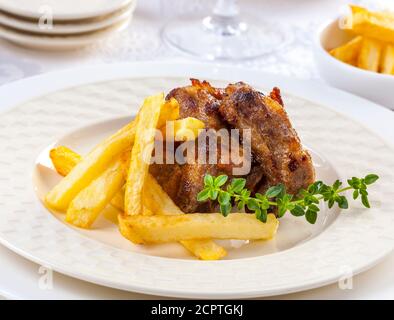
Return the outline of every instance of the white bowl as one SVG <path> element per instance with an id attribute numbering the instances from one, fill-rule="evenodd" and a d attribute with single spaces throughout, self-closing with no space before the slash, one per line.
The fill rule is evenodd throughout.
<path id="1" fill-rule="evenodd" d="M 345 43 L 354 37 L 345 31 L 339 28 L 338 19 L 323 26 L 319 31 L 315 40 L 314 49 L 316 63 L 321 75 L 327 82 L 333 86 L 366 98 L 394 110 L 394 76 L 382 74 L 364 70 L 347 64 L 340 61 L 331 56 L 328 51 Z"/>

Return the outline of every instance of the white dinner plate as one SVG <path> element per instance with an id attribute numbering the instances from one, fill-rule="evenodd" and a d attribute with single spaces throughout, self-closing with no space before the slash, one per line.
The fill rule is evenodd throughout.
<path id="1" fill-rule="evenodd" d="M 25 19 L 15 16 L 9 15 L 0 11 L 0 24 L 13 29 L 29 32 L 29 33 L 48 34 L 64 35 L 77 34 L 94 31 L 109 27 L 120 21 L 124 20 L 132 14 L 135 8 L 136 1 L 132 1 L 130 4 L 108 15 L 98 17 L 91 19 L 85 19 L 79 22 L 77 21 L 67 21 L 59 22 L 54 20 L 52 28 L 40 27 L 38 20 Z"/>
<path id="2" fill-rule="evenodd" d="M 129 24 L 132 18 L 128 16 L 127 17 L 107 27 L 98 30 L 79 34 L 57 35 L 44 35 L 29 33 L 2 25 L 0 25 L 0 37 L 18 45 L 34 49 L 55 51 L 60 50 L 69 50 L 93 44 L 108 37 L 112 34 L 125 29 Z"/>
<path id="3" fill-rule="evenodd" d="M 36 19 L 41 17 L 45 14 L 51 14 L 55 20 L 73 20 L 93 18 L 99 16 L 112 13 L 129 4 L 133 0 L 88 0 L 90 1 L 72 0 L 63 1 L 55 0 L 0 0 L 0 9 L 15 15 Z"/>
<path id="4" fill-rule="evenodd" d="M 2 208 L 0 223 L 0 239 L 1 243 L 27 258 L 71 276 L 99 284 L 131 291 L 169 296 L 210 298 L 253 297 L 287 293 L 313 288 L 337 281 L 350 273 L 356 274 L 372 266 L 392 251 L 394 240 L 394 189 L 393 182 L 394 150 L 384 139 L 356 121 L 358 115 L 351 117 L 343 115 L 344 110 L 371 109 L 386 115 L 387 125 L 392 124 L 393 115 L 380 107 L 364 100 L 337 90 L 307 82 L 242 69 L 197 65 L 139 63 L 72 70 L 45 75 L 22 81 L 0 88 L 3 103 L 11 108 L 0 117 L 4 125 L 0 130 L 0 201 Z M 350 209 L 345 212 L 322 209 L 317 225 L 311 226 L 303 220 L 287 216 L 281 220 L 277 237 L 270 241 L 242 245 L 229 241 L 222 242 L 230 252 L 223 261 L 197 261 L 178 245 L 135 246 L 120 236 L 115 225 L 102 216 L 93 230 L 80 230 L 65 224 L 62 215 L 50 213 L 41 203 L 42 195 L 60 179 L 52 170 L 48 156 L 48 149 L 55 144 L 65 144 L 83 154 L 98 141 L 118 128 L 133 116 L 145 96 L 181 85 L 186 85 L 190 77 L 213 80 L 214 85 L 243 80 L 265 91 L 276 85 L 282 88 L 287 111 L 304 144 L 311 150 L 318 177 L 330 182 L 338 178 L 343 180 L 354 175 L 359 176 L 374 172 L 382 178 L 370 189 L 372 209 L 366 211 L 358 202 L 351 202 Z"/>

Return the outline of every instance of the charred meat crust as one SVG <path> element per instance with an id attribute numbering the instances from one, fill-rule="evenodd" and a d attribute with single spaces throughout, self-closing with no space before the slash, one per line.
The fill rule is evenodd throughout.
<path id="1" fill-rule="evenodd" d="M 296 132 L 293 128 L 283 107 L 277 100 L 281 101 L 279 89 L 274 90 L 271 94 L 276 100 L 261 94 L 245 83 L 241 83 L 232 84 L 227 87 L 221 104 L 219 110 L 222 117 L 231 125 L 239 129 L 251 129 L 251 147 L 254 156 L 263 168 L 266 177 L 270 185 L 274 185 L 278 183 L 284 183 L 289 193 L 296 194 L 301 188 L 305 188 L 314 181 L 314 171 L 311 158 L 308 152 L 303 149 L 298 136 Z"/>
<path id="2" fill-rule="evenodd" d="M 166 165 L 168 164 L 152 165 L 152 174 L 163 188 L 180 208 L 184 212 L 188 213 L 195 212 L 210 212 L 213 210 L 209 203 L 202 203 L 197 201 L 197 194 L 204 187 L 203 178 L 205 174 L 209 173 L 213 175 L 218 175 L 224 173 L 231 175 L 231 164 L 227 165 L 219 165 L 191 163 L 182 165 Z M 205 81 L 201 82 L 192 78 L 192 85 L 187 87 L 175 88 L 167 95 L 166 99 L 174 98 L 180 103 L 180 118 L 194 117 L 204 122 L 206 128 L 211 129 L 218 130 L 227 128 L 227 124 L 221 117 L 218 111 L 223 90 L 212 87 L 209 83 Z M 217 158 L 220 160 L 220 153 Z M 204 153 L 208 153 L 207 149 Z"/>

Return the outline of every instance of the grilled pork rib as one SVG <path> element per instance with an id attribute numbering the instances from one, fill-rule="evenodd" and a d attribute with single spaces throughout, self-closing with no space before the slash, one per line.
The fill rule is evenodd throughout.
<path id="1" fill-rule="evenodd" d="M 252 159 L 245 158 L 242 146 L 236 158 L 230 148 L 231 159 L 241 158 L 242 165 L 249 161 L 251 168 L 250 172 L 242 177 L 247 179 L 246 187 L 254 192 L 264 192 L 268 187 L 280 183 L 285 183 L 288 192 L 295 194 L 302 188 L 307 187 L 314 179 L 314 171 L 310 155 L 302 147 L 299 139 L 289 120 L 285 111 L 279 89 L 274 88 L 269 97 L 265 96 L 244 83 L 231 84 L 225 89 L 214 88 L 207 82 L 203 82 L 193 79 L 191 86 L 183 87 L 174 89 L 168 94 L 167 99 L 174 98 L 180 103 L 180 118 L 194 117 L 204 122 L 206 129 L 222 130 L 241 129 L 251 129 Z M 218 164 L 189 163 L 185 164 L 153 164 L 150 168 L 150 172 L 178 206 L 186 213 L 199 212 L 211 212 L 217 210 L 208 202 L 202 203 L 197 201 L 197 194 L 203 187 L 203 176 L 208 173 L 215 176 L 223 173 L 233 178 L 233 170 L 239 163 L 222 164 L 221 146 L 219 142 L 217 150 Z M 201 150 L 201 146 L 196 146 L 208 156 L 208 150 Z"/>
<path id="2" fill-rule="evenodd" d="M 277 88 L 271 93 L 271 97 L 266 96 L 255 90 L 250 86 L 241 82 L 240 83 L 232 84 L 227 87 L 219 110 L 222 117 L 232 126 L 241 129 L 251 129 L 251 133 L 252 151 L 255 158 L 260 164 L 265 173 L 266 178 L 268 183 L 262 185 L 263 189 L 279 183 L 283 183 L 289 193 L 296 194 L 301 188 L 305 188 L 314 181 L 314 170 L 311 158 L 308 152 L 303 149 L 296 131 L 294 130 L 284 109 L 282 100 Z"/>

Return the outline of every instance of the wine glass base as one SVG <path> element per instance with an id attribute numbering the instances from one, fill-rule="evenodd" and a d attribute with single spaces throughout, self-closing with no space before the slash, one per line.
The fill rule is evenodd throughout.
<path id="1" fill-rule="evenodd" d="M 279 28 L 277 24 L 270 24 L 266 22 L 255 23 L 252 19 L 245 19 L 246 23 L 240 22 L 237 32 L 231 32 L 232 29 L 227 30 L 210 28 L 207 22 L 210 23 L 209 17 L 202 19 L 191 19 L 181 18 L 175 21 L 169 23 L 162 29 L 162 37 L 165 42 L 172 47 L 177 49 L 182 52 L 195 57 L 208 60 L 242 60 L 258 58 L 277 49 L 286 42 L 286 35 L 284 31 Z"/>

